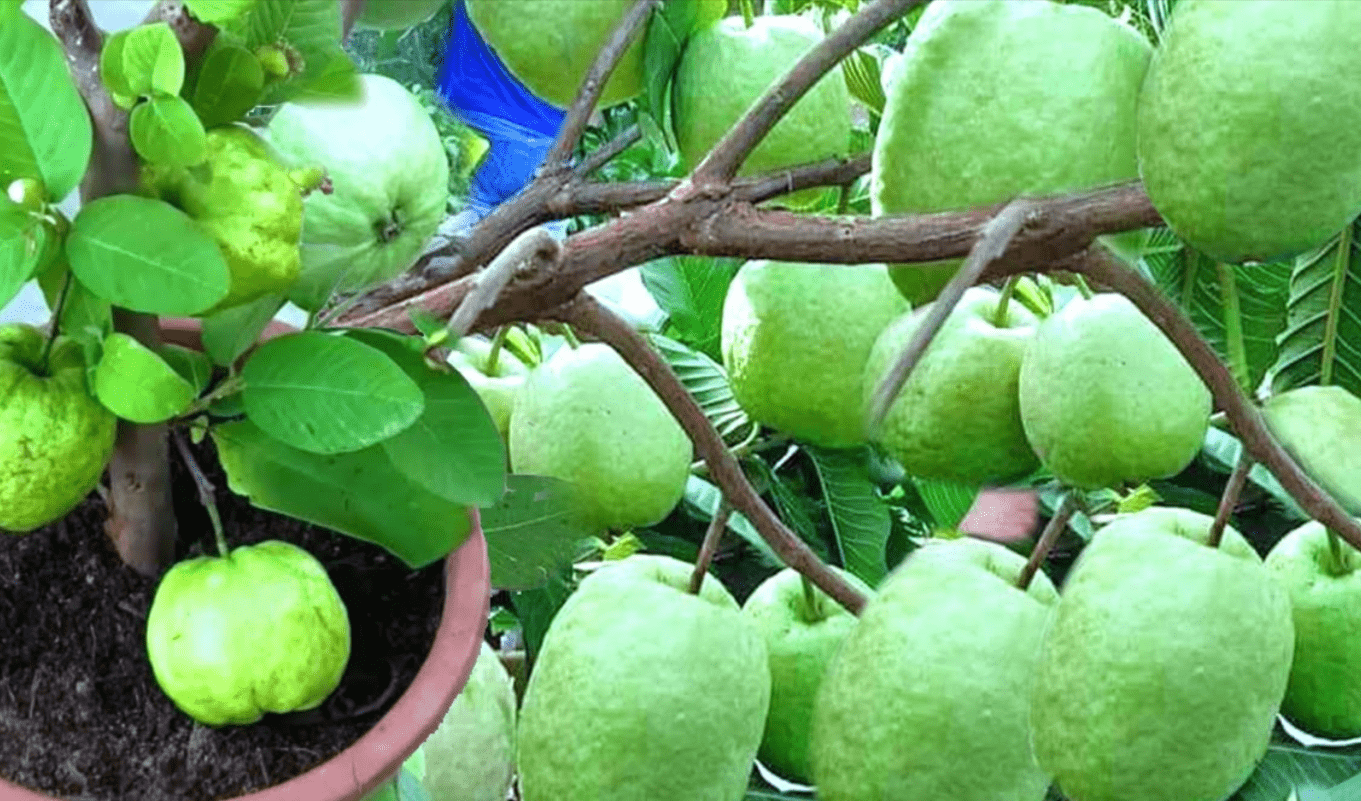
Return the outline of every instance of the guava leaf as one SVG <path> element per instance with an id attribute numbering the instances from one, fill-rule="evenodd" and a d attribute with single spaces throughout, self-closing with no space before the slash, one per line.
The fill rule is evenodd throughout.
<path id="1" fill-rule="evenodd" d="M 1331 787 L 1361 772 L 1361 754 L 1356 753 L 1323 751 L 1286 743 L 1273 743 L 1248 780 L 1232 797 L 1231 801 L 1284 801 L 1296 787 L 1311 786 Z"/>
<path id="2" fill-rule="evenodd" d="M 977 487 L 947 482 L 920 479 L 913 477 L 913 481 L 920 497 L 931 515 L 936 526 L 943 528 L 954 528 L 961 522 L 971 508 L 979 490 Z"/>
<path id="3" fill-rule="evenodd" d="M 205 351 L 217 365 L 226 366 L 232 364 L 254 344 L 285 303 L 283 296 L 270 295 L 202 318 L 202 339 Z"/>
<path id="4" fill-rule="evenodd" d="M 124 109 L 131 109 L 138 101 L 138 93 L 134 91 L 128 77 L 123 58 L 125 48 L 131 33 L 130 29 L 112 34 L 107 38 L 100 53 L 100 79 L 117 106 Z"/>
<path id="5" fill-rule="evenodd" d="M 1219 264 L 1182 244 L 1166 229 L 1156 229 L 1144 251 L 1143 261 L 1155 281 L 1190 317 L 1200 332 L 1230 368 L 1242 389 L 1252 395 L 1277 357 L 1277 337 L 1285 328 L 1291 266 L 1287 263 L 1237 265 Z"/>
<path id="6" fill-rule="evenodd" d="M 1290 279 L 1287 324 L 1280 337 L 1280 356 L 1273 371 L 1272 392 L 1278 393 L 1297 387 L 1315 384 L 1335 384 L 1361 395 L 1361 234 L 1360 219 L 1324 246 L 1297 259 Z"/>
<path id="7" fill-rule="evenodd" d="M 119 58 L 106 60 L 101 57 L 101 67 L 112 71 L 103 78 L 110 87 L 134 96 L 145 97 L 156 95 L 177 95 L 183 86 L 185 75 L 185 62 L 183 52 L 174 34 L 166 22 L 139 25 L 120 34 L 122 40 L 115 50 Z"/>
<path id="8" fill-rule="evenodd" d="M 62 262 L 38 274 L 37 280 L 50 309 L 61 308 L 59 329 L 63 334 L 95 346 L 86 348 L 87 358 L 92 352 L 96 353 L 105 336 L 113 330 L 111 306 L 108 302 L 98 297 L 80 282 Z"/>
<path id="9" fill-rule="evenodd" d="M 262 344 L 244 364 L 240 373 L 245 383 L 242 393 L 247 415 L 262 431 L 293 447 L 319 454 L 334 454 L 358 451 L 396 435 L 414 423 L 424 411 L 424 396 L 419 386 L 385 354 L 356 340 L 313 330 L 282 336 Z"/>
<path id="10" fill-rule="evenodd" d="M 654 334 L 648 337 L 703 410 L 706 416 L 729 444 L 744 440 L 751 432 L 754 424 L 734 398 L 728 377 L 722 366 L 709 357 L 666 337 Z"/>
<path id="11" fill-rule="evenodd" d="M 575 508 L 576 489 L 570 483 L 547 477 L 527 475 L 509 475 L 506 482 L 506 492 L 497 503 L 481 510 L 481 522 L 488 546 L 492 586 L 497 589 L 520 591 L 546 586 L 555 571 L 570 564 L 576 543 L 594 534 L 589 526 L 582 525 Z"/>
<path id="12" fill-rule="evenodd" d="M 426 489 L 452 502 L 482 506 L 497 503 L 506 493 L 506 450 L 494 422 L 477 394 L 457 370 L 450 368 L 437 369 L 428 364 L 421 350 L 421 339 L 374 329 L 350 330 L 347 335 L 387 355 L 420 389 L 424 396 L 424 411 L 414 423 L 382 444 L 394 466 Z"/>
<path id="13" fill-rule="evenodd" d="M 869 475 L 868 458 L 865 449 L 834 450 L 805 447 L 821 480 L 825 499 L 844 567 L 872 587 L 876 587 L 887 573 L 886 550 L 891 524 L 888 506 L 876 493 Z"/>
<path id="14" fill-rule="evenodd" d="M 260 103 L 273 104 L 309 96 L 358 97 L 357 69 L 341 46 L 341 5 L 331 0 L 258 0 L 246 13 L 230 22 L 229 28 L 244 40 L 244 46 L 252 51 L 261 46 L 286 43 L 296 50 L 302 69 L 296 76 L 268 85 Z"/>
<path id="15" fill-rule="evenodd" d="M 0 197 L 0 308 L 13 299 L 38 268 L 45 246 L 48 231 L 20 207 Z"/>
<path id="16" fill-rule="evenodd" d="M 67 69 L 63 52 L 54 37 L 25 13 L 0 15 L 0 188 L 19 178 L 34 178 L 43 182 L 49 196 L 59 201 L 67 196 L 79 183 L 86 171 L 93 145 L 90 117 Z"/>
<path id="17" fill-rule="evenodd" d="M 212 377 L 213 365 L 208 356 L 202 352 L 171 344 L 164 344 L 157 350 L 162 359 L 193 388 L 195 398 L 207 387 Z"/>
<path id="18" fill-rule="evenodd" d="M 254 506 L 300 519 L 385 548 L 413 569 L 420 569 L 444 557 L 464 541 L 472 529 L 467 509 L 427 492 L 396 470 L 380 447 L 374 446 L 346 454 L 320 455 L 295 449 L 269 436 L 248 420 L 213 427 L 212 435 L 231 490 L 248 498 Z"/>
<path id="19" fill-rule="evenodd" d="M 722 493 L 715 485 L 699 477 L 692 475 L 688 478 L 683 498 L 684 503 L 705 520 L 712 520 L 719 510 L 722 500 Z M 780 567 L 784 564 L 746 518 L 739 512 L 734 512 L 730 515 L 727 528 L 736 533 L 753 547 L 761 563 L 768 566 Z"/>
<path id="20" fill-rule="evenodd" d="M 1206 439 L 1202 447 L 1201 455 L 1208 461 L 1213 468 L 1226 475 L 1232 472 L 1238 462 L 1242 448 L 1241 441 L 1233 435 L 1212 426 L 1207 431 Z M 1307 515 L 1288 492 L 1281 485 L 1274 475 L 1263 464 L 1257 463 L 1249 469 L 1248 480 L 1266 491 L 1293 517 L 1301 521 L 1309 519 Z"/>
<path id="21" fill-rule="evenodd" d="M 101 404 L 121 418 L 137 423 L 155 423 L 167 420 L 185 411 L 197 395 L 195 388 L 156 353 L 126 334 L 114 332 L 104 340 L 102 356 L 95 371 L 94 392 Z"/>
<path id="22" fill-rule="evenodd" d="M 237 19 L 252 7 L 256 0 L 185 0 L 185 5 L 194 17 L 203 23 L 216 24 Z"/>
<path id="23" fill-rule="evenodd" d="M 571 567 L 564 567 L 553 572 L 545 585 L 531 590 L 511 592 L 511 600 L 521 624 L 527 657 L 532 662 L 536 658 L 545 635 L 557 612 L 574 591 L 570 582 Z"/>
<path id="24" fill-rule="evenodd" d="M 782 476 L 778 474 L 761 457 L 744 461 L 744 467 L 750 471 L 758 473 L 760 478 L 764 480 L 775 505 L 775 510 L 783 522 L 825 561 L 828 557 L 826 546 L 813 515 L 822 516 L 822 511 L 808 493 L 799 491 Z"/>
<path id="25" fill-rule="evenodd" d="M 641 279 L 656 303 L 669 316 L 670 334 L 683 343 L 716 360 L 721 360 L 721 333 L 723 305 L 731 282 L 742 264 L 741 260 L 695 256 L 678 256 L 656 260 L 643 265 L 640 270 Z"/>
<path id="26" fill-rule="evenodd" d="M 210 127 L 226 124 L 240 119 L 256 106 L 261 98 L 264 84 L 264 72 L 259 60 L 253 53 L 242 47 L 219 40 L 206 53 L 195 83 L 191 102 L 194 109 L 201 118 L 204 126 Z"/>
<path id="27" fill-rule="evenodd" d="M 880 60 L 867 48 L 861 48 L 852 52 L 840 64 L 842 74 L 850 95 L 863 104 L 876 117 L 881 117 L 886 103 L 886 98 L 882 85 Z"/>
<path id="28" fill-rule="evenodd" d="M 132 311 L 169 316 L 190 316 L 208 309 L 225 297 L 229 289 L 229 270 L 216 242 L 183 212 L 163 201 L 125 194 L 107 196 L 85 204 L 75 218 L 65 246 L 71 269 L 84 285 L 104 300 Z"/>
<path id="29" fill-rule="evenodd" d="M 640 100 L 640 110 L 652 119 L 655 134 L 660 133 L 667 149 L 676 150 L 674 137 L 669 124 L 668 91 L 687 40 L 699 22 L 701 4 L 696 0 L 669 0 L 654 12 L 644 34 L 643 57 L 645 84 Z"/>
<path id="30" fill-rule="evenodd" d="M 129 121 L 129 134 L 135 150 L 144 161 L 178 167 L 187 167 L 202 163 L 206 159 L 207 147 L 206 132 L 194 109 L 183 99 L 177 96 L 156 96 L 132 108 Z"/>

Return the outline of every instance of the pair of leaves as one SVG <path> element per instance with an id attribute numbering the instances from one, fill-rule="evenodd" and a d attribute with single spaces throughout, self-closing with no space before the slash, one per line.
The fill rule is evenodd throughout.
<path id="1" fill-rule="evenodd" d="M 134 149 L 144 161 L 185 168 L 200 163 L 206 158 L 206 131 L 193 109 L 179 94 L 184 85 L 186 69 L 184 54 L 176 37 L 167 22 L 158 22 L 139 26 L 115 34 L 108 38 L 101 52 L 100 67 L 101 79 L 116 104 L 130 110 L 129 133 Z"/>

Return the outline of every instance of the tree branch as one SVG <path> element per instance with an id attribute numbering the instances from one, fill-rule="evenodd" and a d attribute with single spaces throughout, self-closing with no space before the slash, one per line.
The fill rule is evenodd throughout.
<path id="1" fill-rule="evenodd" d="M 493 304 L 508 283 L 516 274 L 532 272 L 543 269 L 543 265 L 553 263 L 559 258 L 561 246 L 555 238 L 544 229 L 540 227 L 530 229 L 513 240 L 491 263 L 486 269 L 477 274 L 473 286 L 450 319 L 448 325 L 449 330 L 460 338 L 467 335 L 478 316 Z"/>
<path id="2" fill-rule="evenodd" d="M 721 503 L 719 509 L 710 522 L 697 557 L 689 585 L 689 594 L 698 594 L 726 527 L 732 511 L 731 505 L 724 499 Z"/>
<path id="3" fill-rule="evenodd" d="M 1076 497 L 1074 492 L 1068 491 L 1043 531 L 1016 582 L 1016 586 L 1023 591 L 1028 589 L 1035 576 L 1060 536 L 1077 510 Z"/>
<path id="4" fill-rule="evenodd" d="M 642 134 L 638 125 L 634 124 L 622 131 L 609 142 L 599 148 L 588 156 L 572 170 L 574 178 L 585 179 L 633 145 L 642 139 Z"/>
<path id="5" fill-rule="evenodd" d="M 733 508 L 743 514 L 784 562 L 806 576 L 840 604 L 857 615 L 868 599 L 842 577 L 818 559 L 812 550 L 780 521 L 756 493 L 736 460 L 693 398 L 668 365 L 629 324 L 583 292 L 570 302 L 550 314 L 612 346 L 652 388 L 688 433 L 696 448 L 709 465 L 712 476 Z"/>
<path id="6" fill-rule="evenodd" d="M 1247 449 L 1243 448 L 1240 453 L 1239 459 L 1223 492 L 1207 538 L 1207 545 L 1212 548 L 1218 548 L 1222 539 L 1223 533 L 1230 520 L 1246 482 L 1248 474 L 1255 463 Z"/>

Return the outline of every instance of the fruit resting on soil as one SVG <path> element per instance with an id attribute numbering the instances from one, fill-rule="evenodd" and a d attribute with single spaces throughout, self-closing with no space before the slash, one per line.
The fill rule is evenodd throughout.
<path id="1" fill-rule="evenodd" d="M 81 346 L 76 341 L 58 336 L 44 368 L 42 361 L 48 338 L 41 330 L 25 324 L 0 324 L 0 529 L 23 534 L 58 519 L 72 510 L 97 484 L 114 449 L 117 419 L 93 397 L 87 387 L 86 364 Z"/>
<path id="2" fill-rule="evenodd" d="M 165 694 L 184 712 L 206 726 L 241 725 L 257 722 L 266 712 L 282 713 L 316 708 L 337 688 L 351 654 L 348 612 L 320 562 L 308 552 L 287 542 L 267 541 L 233 549 L 228 557 L 202 556 L 177 563 L 160 579 L 147 620 L 147 651 L 155 677 Z"/>
<path id="3" fill-rule="evenodd" d="M 877 336 L 890 321 L 907 310 L 907 305 L 879 266 L 826 265 L 752 261 L 743 265 L 728 288 L 722 315 L 722 354 L 736 400 L 754 420 L 807 442 L 829 448 L 848 448 L 865 442 L 861 397 L 862 370 Z"/>
<path id="4" fill-rule="evenodd" d="M 967 538 L 931 541 L 915 551 L 886 579 L 829 667 L 815 705 L 811 753 L 818 798 L 831 801 L 1042 801 L 1050 781 L 1036 763 L 1030 745 L 1028 722 L 1029 695 L 1039 644 L 1059 595 L 1047 577 L 1037 573 L 1026 592 L 1015 587 L 1026 559 L 998 544 Z"/>
<path id="5" fill-rule="evenodd" d="M 1155 507 L 1119 517 L 1096 533 L 1068 575 L 1055 618 L 1045 637 L 1032 709 L 1033 740 L 1040 766 L 1053 775 L 1065 796 L 1075 801 L 1222 801 L 1246 780 L 1264 754 L 1285 691 L 1294 647 L 1290 602 L 1285 590 L 1268 574 L 1255 550 L 1235 531 L 1227 528 L 1217 551 L 1205 545 L 1212 518 L 1184 509 Z"/>
<path id="6" fill-rule="evenodd" d="M 743 798 L 761 738 L 770 695 L 770 676 L 765 647 L 726 589 L 710 574 L 696 596 L 687 592 L 693 566 L 665 556 L 635 555 L 606 565 L 583 580 L 552 620 L 527 686 L 520 717 L 518 763 L 523 801 L 739 801 Z"/>
<path id="7" fill-rule="evenodd" d="M 1344 388 L 1332 385 L 1302 387 L 1273 396 L 1263 407 L 1264 418 L 1273 435 L 1309 475 L 1327 491 L 1351 514 L 1361 514 L 1361 400 Z"/>
<path id="8" fill-rule="evenodd" d="M 1021 195 L 1057 194 L 1136 179 L 1135 121 L 1138 94 L 1153 49 L 1140 32 L 1096 9 L 1037 0 L 937 0 L 924 11 L 887 83 L 886 104 L 874 147 L 871 192 L 873 214 L 925 213 L 1000 203 Z M 952 260 L 935 264 L 891 267 L 893 278 L 906 297 L 916 305 L 934 299 L 962 262 Z"/>
<path id="9" fill-rule="evenodd" d="M 574 348 L 564 347 L 532 371 L 521 390 L 510 420 L 508 445 L 512 469 L 517 473 L 553 477 L 576 484 L 584 522 L 599 532 L 654 524 L 667 516 L 680 500 L 687 480 L 693 451 L 689 438 L 648 384 L 609 346 L 593 342 Z"/>
<path id="10" fill-rule="evenodd" d="M 1211 393 L 1171 341 L 1124 296 L 1101 292 L 1090 299 L 1075 298 L 1041 323 L 1023 358 L 1019 383 L 1020 411 L 1029 442 L 1044 463 L 1060 481 L 1086 490 L 1173 476 L 1189 465 L 1203 444 L 1212 408 Z"/>
<path id="11" fill-rule="evenodd" d="M 1153 204 L 1178 236 L 1216 260 L 1229 262 L 1282 260 L 1323 244 L 1361 213 L 1361 80 L 1361 52 L 1353 35 L 1361 26 L 1361 4 L 1350 0 L 1257 0 L 1253 2 L 1185 0 L 1176 5 L 1150 69 L 1138 105 L 1139 171 Z"/>

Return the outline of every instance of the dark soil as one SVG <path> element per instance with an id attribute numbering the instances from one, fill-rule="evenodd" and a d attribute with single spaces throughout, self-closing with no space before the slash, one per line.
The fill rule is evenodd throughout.
<path id="1" fill-rule="evenodd" d="M 208 439 L 193 451 L 213 484 L 227 539 L 232 546 L 278 538 L 304 547 L 325 565 L 347 607 L 352 629 L 352 655 L 340 686 L 317 711 L 267 716 L 255 725 L 216 729 L 200 725 L 178 710 L 157 686 L 144 650 L 145 619 L 156 585 L 123 565 L 101 528 L 107 510 L 96 493 L 60 522 L 25 536 L 0 535 L 0 777 L 29 788 L 75 801 L 204 801 L 230 798 L 289 780 L 339 753 L 369 730 L 408 686 L 431 648 L 443 602 L 443 562 L 413 572 L 382 548 L 258 509 L 229 491 Z M 179 559 L 216 551 L 209 522 L 190 479 L 175 456 L 175 492 L 180 530 Z"/>

